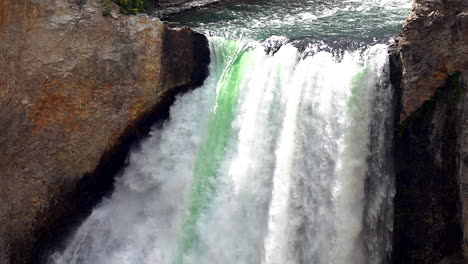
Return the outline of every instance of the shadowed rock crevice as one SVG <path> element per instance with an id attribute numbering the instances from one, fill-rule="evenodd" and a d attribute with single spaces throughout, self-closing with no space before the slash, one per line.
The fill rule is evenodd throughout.
<path id="1" fill-rule="evenodd" d="M 455 88 L 450 83 L 439 89 L 435 95 L 402 123 L 396 130 L 396 151 L 395 155 L 396 171 L 396 184 L 397 192 L 394 203 L 395 208 L 394 227 L 394 263 L 436 263 L 444 257 L 460 254 L 462 238 L 458 175 L 459 159 L 457 158 L 460 115 L 458 102 L 451 102 L 450 96 Z"/>

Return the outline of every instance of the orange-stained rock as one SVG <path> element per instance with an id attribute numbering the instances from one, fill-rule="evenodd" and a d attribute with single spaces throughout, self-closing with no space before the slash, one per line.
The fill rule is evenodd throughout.
<path id="1" fill-rule="evenodd" d="M 468 79 L 468 4 L 466 0 L 414 0 L 412 11 L 405 24 L 401 36 L 396 39 L 396 46 L 402 65 L 401 98 L 402 110 L 400 114 L 400 123 L 404 121 L 435 94 L 436 90 L 446 84 L 448 76 L 461 71 L 464 79 Z"/>
<path id="2" fill-rule="evenodd" d="M 140 121 L 155 113 L 161 104 L 168 104 L 177 92 L 200 84 L 206 76 L 209 53 L 205 37 L 186 28 L 169 30 L 160 20 L 150 18 L 145 15 L 131 16 L 119 16 L 116 6 L 112 5 L 112 16 L 102 17 L 101 0 L 0 0 L 0 264 L 14 264 L 31 263 L 33 245 L 45 230 L 72 207 L 78 184 L 85 175 L 92 175 L 102 160 L 121 143 L 122 138 L 133 132 Z"/>

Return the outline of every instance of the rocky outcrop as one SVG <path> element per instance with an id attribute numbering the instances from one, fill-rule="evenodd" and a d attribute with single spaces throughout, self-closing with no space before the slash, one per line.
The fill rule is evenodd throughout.
<path id="1" fill-rule="evenodd" d="M 124 160 L 132 139 L 142 136 L 156 118 L 166 115 L 167 108 L 177 93 L 200 84 L 206 76 L 209 54 L 206 37 L 186 29 L 168 29 L 160 20 L 149 18 L 145 15 L 131 16 L 119 16 L 117 6 L 112 6 L 111 16 L 103 18 L 101 0 L 0 0 L 0 236 L 0 264 L 18 264 L 35 262 L 32 253 L 37 241 L 47 233 L 56 221 L 91 203 L 106 191 L 98 186 L 109 186 L 116 166 Z"/>
<path id="2" fill-rule="evenodd" d="M 396 193 L 395 202 L 393 263 L 403 264 L 410 263 L 458 263 L 464 263 L 459 257 L 468 240 L 462 238 L 468 236 L 468 188 L 464 187 L 463 180 L 460 176 L 461 166 L 467 162 L 466 158 L 461 160 L 462 153 L 461 142 L 467 142 L 467 129 L 462 127 L 464 116 L 468 75 L 468 3 L 464 0 L 415 0 L 412 12 L 404 26 L 403 34 L 397 39 L 391 61 L 392 81 L 397 89 L 398 99 L 395 142 Z"/>
<path id="3" fill-rule="evenodd" d="M 403 28 L 403 33 L 398 39 L 397 49 L 401 59 L 403 73 L 401 83 L 402 90 L 401 101 L 400 122 L 404 121 L 433 96 L 438 88 L 444 86 L 449 76 L 458 72 L 466 73 L 468 69 L 468 4 L 466 0 L 415 0 L 412 11 Z"/>

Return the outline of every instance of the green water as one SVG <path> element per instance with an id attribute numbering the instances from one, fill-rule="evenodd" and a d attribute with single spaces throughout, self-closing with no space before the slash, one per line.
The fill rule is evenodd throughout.
<path id="1" fill-rule="evenodd" d="M 216 6 L 212 8 L 172 17 L 167 19 L 175 25 L 187 25 L 199 31 L 212 35 L 224 36 L 230 38 L 243 38 L 261 41 L 273 36 L 281 36 L 289 39 L 304 40 L 311 42 L 324 42 L 329 45 L 340 45 L 352 42 L 359 42 L 372 43 L 391 38 L 400 32 L 402 23 L 408 15 L 412 0 L 369 0 L 365 1 L 315 0 L 292 0 L 288 1 L 280 0 L 251 0 Z"/>
<path id="2" fill-rule="evenodd" d="M 245 51 L 241 42 L 233 41 L 228 41 L 222 50 L 223 58 L 232 58 L 232 61 L 227 61 L 223 63 L 227 65 L 218 83 L 217 92 L 216 104 L 207 124 L 207 132 L 199 149 L 196 156 L 190 200 L 189 212 L 182 229 L 182 236 L 179 251 L 177 257 L 177 263 L 183 263 L 183 255 L 192 250 L 197 251 L 197 242 L 196 224 L 200 216 L 206 208 L 215 189 L 215 180 L 220 164 L 224 157 L 226 145 L 231 135 L 231 123 L 235 117 L 237 104 L 239 95 L 239 89 L 246 65 L 250 65 L 252 58 L 252 51 Z"/>

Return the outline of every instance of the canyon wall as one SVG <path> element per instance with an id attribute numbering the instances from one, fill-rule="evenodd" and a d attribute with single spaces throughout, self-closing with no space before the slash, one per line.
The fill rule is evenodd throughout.
<path id="1" fill-rule="evenodd" d="M 208 42 L 205 37 L 186 28 L 169 30 L 160 20 L 150 18 L 145 15 L 131 16 L 118 15 L 118 7 L 111 3 L 111 15 L 103 18 L 101 0 L 0 0 L 0 225 L 0 264 L 36 263 L 37 254 L 32 250 L 42 247 L 37 243 L 46 236 L 57 222 L 89 206 L 106 192 L 106 186 L 111 186 L 116 167 L 123 163 L 133 140 L 143 136 L 154 121 L 167 115 L 167 110 L 177 93 L 201 84 L 207 75 L 209 60 Z"/>
<path id="2" fill-rule="evenodd" d="M 415 0 L 411 14 L 404 25 L 403 33 L 397 38 L 391 58 L 392 80 L 397 89 L 398 98 L 397 115 L 395 126 L 395 151 L 396 187 L 394 229 L 393 263 L 403 264 L 410 263 L 438 263 L 442 261 L 454 261 L 458 263 L 465 263 L 461 259 L 462 252 L 468 252 L 468 172 L 465 168 L 468 164 L 467 154 L 468 136 L 466 113 L 466 92 L 468 80 L 468 2 L 464 0 Z"/>

